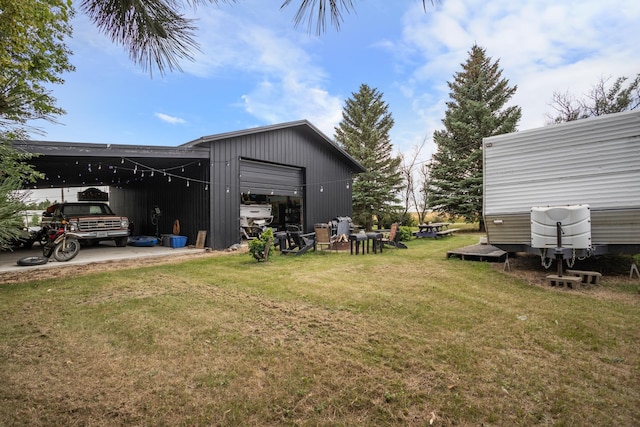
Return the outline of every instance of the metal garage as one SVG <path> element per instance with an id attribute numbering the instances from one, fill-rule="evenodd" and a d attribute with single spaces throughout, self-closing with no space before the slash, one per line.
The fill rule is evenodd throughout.
<path id="1" fill-rule="evenodd" d="M 277 207 L 292 205 L 299 208 L 299 223 L 304 231 L 312 231 L 314 223 L 327 221 L 336 216 L 350 216 L 352 212 L 351 188 L 352 174 L 364 171 L 363 167 L 310 123 L 304 120 L 299 121 L 207 136 L 176 147 L 167 147 L 35 141 L 16 141 L 16 148 L 40 155 L 30 160 L 38 170 L 44 173 L 46 178 L 35 184 L 39 187 L 110 186 L 110 205 L 119 214 L 128 216 L 134 223 L 136 234 L 155 235 L 155 225 L 151 224 L 151 211 L 157 205 L 162 211 L 159 233 L 169 233 L 176 218 L 181 223 L 181 234 L 186 235 L 188 244 L 194 244 L 199 230 L 207 231 L 207 245 L 217 249 L 227 248 L 241 239 L 239 223 L 240 205 L 244 200 L 260 196 Z"/>

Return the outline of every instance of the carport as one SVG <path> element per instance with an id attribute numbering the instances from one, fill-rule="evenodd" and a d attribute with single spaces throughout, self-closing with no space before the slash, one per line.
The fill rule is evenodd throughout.
<path id="1" fill-rule="evenodd" d="M 156 229 L 151 217 L 152 209 L 157 205 L 163 214 L 157 218 L 159 231 L 163 234 L 171 233 L 174 219 L 180 219 L 181 232 L 194 244 L 198 230 L 208 230 L 208 150 L 196 147 L 192 148 L 143 146 L 32 141 L 14 143 L 17 148 L 40 154 L 30 161 L 36 169 L 44 174 L 46 178 L 34 184 L 31 188 L 44 188 L 102 186 L 110 186 L 110 205 L 117 214 L 127 216 L 134 225 L 134 234 L 155 235 Z"/>
<path id="2" fill-rule="evenodd" d="M 360 164 L 306 120 L 207 136 L 176 147 L 169 147 L 33 141 L 18 141 L 13 144 L 18 149 L 39 155 L 30 161 L 46 177 L 35 184 L 35 188 L 52 188 L 82 186 L 110 186 L 110 206 L 118 214 L 127 216 L 134 225 L 134 235 L 156 235 L 155 226 L 152 222 L 152 211 L 156 206 L 163 213 L 158 219 L 159 234 L 170 234 L 175 220 L 180 221 L 181 235 L 187 236 L 187 244 L 194 244 L 199 231 L 207 231 L 206 245 L 217 249 L 223 249 L 241 241 L 240 224 L 240 204 L 260 200 L 267 200 L 288 212 L 278 227 L 293 219 L 307 232 L 313 230 L 314 223 L 327 221 L 337 216 L 352 216 L 352 175 L 365 170 Z"/>

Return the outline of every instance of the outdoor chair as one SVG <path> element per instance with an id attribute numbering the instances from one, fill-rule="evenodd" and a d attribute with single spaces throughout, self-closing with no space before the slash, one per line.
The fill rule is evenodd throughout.
<path id="1" fill-rule="evenodd" d="M 402 249 L 407 249 L 406 245 L 400 241 L 399 224 L 394 222 L 391 226 L 390 232 L 388 238 L 382 238 L 383 245 L 387 245 Z"/>
<path id="2" fill-rule="evenodd" d="M 347 242 L 350 234 L 353 232 L 353 226 L 352 221 L 350 217 L 337 217 L 332 221 L 335 226 L 336 234 L 336 238 L 335 236 L 337 242 Z"/>
<path id="3" fill-rule="evenodd" d="M 281 255 L 288 254 L 301 255 L 305 253 L 310 249 L 315 247 L 315 233 L 311 233 L 303 234 L 297 231 L 287 231 L 287 237 L 285 241 L 287 242 L 289 247 L 284 247 L 281 245 L 280 249 Z"/>
<path id="4" fill-rule="evenodd" d="M 314 228 L 315 232 L 315 242 L 314 251 L 317 251 L 317 247 L 320 246 L 322 251 L 322 247 L 324 246 L 331 250 L 333 249 L 337 251 L 337 246 L 336 244 L 337 236 L 331 236 L 331 230 L 328 224 L 315 224 Z"/>

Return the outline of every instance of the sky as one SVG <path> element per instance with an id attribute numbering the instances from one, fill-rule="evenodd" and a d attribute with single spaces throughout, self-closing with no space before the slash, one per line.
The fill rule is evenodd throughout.
<path id="1" fill-rule="evenodd" d="M 280 9 L 283 0 L 240 0 L 235 4 L 208 5 L 184 11 L 195 19 L 198 27 L 196 38 L 201 47 L 193 62 L 183 61 L 181 71 L 152 75 L 130 61 L 125 50 L 102 35 L 80 11 L 73 20 L 74 34 L 68 42 L 76 71 L 65 75 L 65 84 L 51 87 L 59 106 L 68 112 L 55 124 L 33 122 L 46 134 L 30 136 L 35 140 L 165 146 L 176 146 L 207 135 L 305 119 L 331 138 L 342 116 L 343 105 L 364 83 L 381 92 L 396 123 L 390 134 L 395 151 L 412 156 L 418 144 L 425 143 L 417 158 L 427 160 L 436 149 L 432 139 L 433 131 L 441 129 L 449 93 L 447 84 L 462 67 L 474 43 L 484 48 L 493 61 L 498 60 L 504 76 L 518 91 L 508 104 L 523 108 L 519 131 L 543 126 L 552 110 L 550 103 L 554 92 L 568 92 L 582 98 L 600 78 L 635 77 L 640 71 L 640 1 L 632 0 L 442 0 L 434 6 L 429 1 L 425 12 L 421 0 L 354 0 L 356 12 L 345 16 L 339 31 L 329 26 L 321 36 L 303 24 L 296 28 L 292 20 L 301 0 L 294 0 L 288 8 Z"/>

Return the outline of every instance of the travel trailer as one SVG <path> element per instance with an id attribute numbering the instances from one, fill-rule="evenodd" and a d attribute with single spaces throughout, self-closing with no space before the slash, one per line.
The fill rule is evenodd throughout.
<path id="1" fill-rule="evenodd" d="M 538 254 L 545 258 L 555 258 L 561 253 L 563 259 L 617 253 L 640 254 L 640 111 L 630 111 L 585 119 L 529 130 L 485 138 L 483 142 L 483 181 L 484 188 L 483 213 L 489 243 L 507 252 L 526 252 Z"/>

